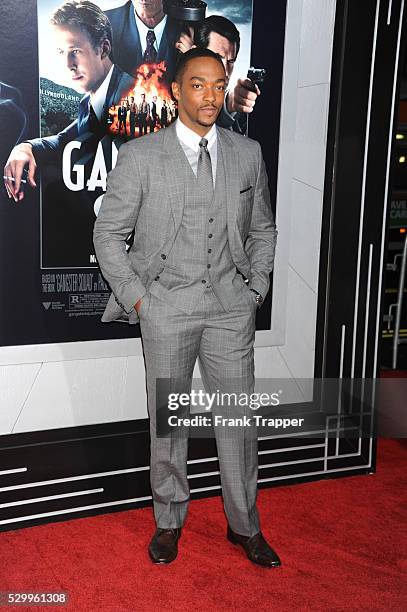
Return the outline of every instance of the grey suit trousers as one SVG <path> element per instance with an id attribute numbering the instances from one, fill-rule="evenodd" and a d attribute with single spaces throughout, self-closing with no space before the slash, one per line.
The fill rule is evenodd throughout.
<path id="1" fill-rule="evenodd" d="M 192 315 L 187 315 L 149 292 L 143 297 L 139 313 L 146 372 L 148 404 L 151 435 L 151 483 L 156 523 L 158 528 L 177 528 L 183 525 L 187 512 L 190 493 L 187 477 L 187 462 L 188 440 L 184 432 L 177 431 L 166 437 L 156 437 L 156 378 L 181 379 L 186 382 L 184 392 L 190 392 L 194 366 L 197 358 L 206 392 L 237 392 L 252 393 L 254 389 L 254 348 L 256 303 L 254 295 L 247 287 L 242 287 L 241 299 L 226 313 L 210 287 L 203 291 L 203 298 Z M 224 507 L 227 519 L 233 531 L 246 536 L 252 536 L 260 530 L 258 513 L 256 506 L 258 457 L 256 427 L 214 428 L 218 453 Z M 236 406 L 216 409 L 224 411 L 224 417 L 236 416 Z M 250 412 L 249 408 L 239 408 L 239 415 Z M 233 389 L 226 388 L 229 380 L 233 382 Z M 240 388 L 236 389 L 236 380 Z"/>

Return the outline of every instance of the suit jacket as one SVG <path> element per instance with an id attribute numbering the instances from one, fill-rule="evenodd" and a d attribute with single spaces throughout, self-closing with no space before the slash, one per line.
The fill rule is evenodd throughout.
<path id="1" fill-rule="evenodd" d="M 125 119 L 127 115 L 127 107 L 123 106 L 120 106 L 118 109 L 118 118 L 121 119 Z"/>
<path id="2" fill-rule="evenodd" d="M 85 104 L 89 97 L 88 93 L 82 98 L 77 119 L 56 135 L 42 138 L 38 138 L 26 141 L 32 144 L 34 156 L 38 165 L 45 162 L 58 161 L 62 154 L 67 143 L 76 139 L 79 135 Z M 108 119 L 108 112 L 110 107 L 118 104 L 123 97 L 134 85 L 134 79 L 115 65 L 111 77 L 106 97 L 102 116 L 100 122 L 100 129 L 101 133 L 97 136 L 101 136 L 105 133 Z"/>
<path id="3" fill-rule="evenodd" d="M 145 102 L 143 102 L 139 104 L 138 111 L 141 115 L 142 114 L 148 115 L 150 112 L 150 107 L 149 103 Z"/>
<path id="4" fill-rule="evenodd" d="M 227 113 L 223 107 L 220 112 L 216 123 L 218 127 L 222 127 L 229 130 L 233 131 L 239 134 L 246 134 L 246 119 L 247 115 L 244 113 L 238 112 L 234 118 Z"/>
<path id="5" fill-rule="evenodd" d="M 27 123 L 27 120 L 21 94 L 19 90 L 0 81 L 0 122 L 2 133 L 0 141 L 0 161 L 1 167 L 3 167 L 12 148 L 20 141 L 24 134 Z"/>
<path id="6" fill-rule="evenodd" d="M 133 305 L 146 294 L 150 285 L 165 267 L 165 258 L 161 256 L 170 252 L 182 220 L 185 194 L 182 160 L 185 155 L 178 141 L 174 123 L 169 128 L 127 143 L 120 148 L 116 168 L 109 174 L 107 189 L 94 229 L 94 245 L 100 268 L 113 290 L 101 321 L 126 320 L 132 324 L 139 320 Z M 277 233 L 272 212 L 266 171 L 259 143 L 222 128 L 218 128 L 218 144 L 221 148 L 227 184 L 227 226 L 229 247 L 235 266 L 249 281 L 249 286 L 265 297 L 269 288 L 269 275 L 273 267 Z M 125 240 L 135 227 L 134 241 L 129 253 L 125 248 Z"/>
<path id="7" fill-rule="evenodd" d="M 113 33 L 113 46 L 115 62 L 125 71 L 135 76 L 139 66 L 143 64 L 143 56 L 140 38 L 134 14 L 134 8 L 131 0 L 124 5 L 104 12 L 111 22 Z M 167 66 L 166 79 L 171 82 L 174 72 L 177 56 L 177 52 L 175 45 L 183 29 L 183 22 L 179 21 L 167 16 L 167 20 L 160 43 L 158 50 L 157 63 L 165 61 Z"/>

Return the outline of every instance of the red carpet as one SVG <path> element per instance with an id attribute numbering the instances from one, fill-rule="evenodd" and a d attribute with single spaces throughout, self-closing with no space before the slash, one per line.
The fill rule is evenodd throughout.
<path id="1" fill-rule="evenodd" d="M 8 610 L 62 610 L 114 612 L 125 611 L 230 611 L 252 609 L 258 611 L 378 611 L 407 609 L 407 537 L 406 532 L 407 446 L 405 441 L 380 440 L 377 474 L 263 490 L 258 495 L 264 533 L 281 556 L 284 567 L 269 570 L 254 566 L 235 548 L 225 540 L 225 522 L 220 498 L 193 501 L 180 543 L 179 558 L 170 566 L 153 566 L 145 551 L 154 528 L 151 508 L 135 510 L 0 533 L 0 591 L 16 590 L 47 591 L 66 590 L 71 595 L 68 607 L 13 607 Z"/>

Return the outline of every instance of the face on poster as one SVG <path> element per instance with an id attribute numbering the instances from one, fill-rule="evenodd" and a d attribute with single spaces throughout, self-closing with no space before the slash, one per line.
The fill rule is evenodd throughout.
<path id="1" fill-rule="evenodd" d="M 93 248 L 93 226 L 105 192 L 107 174 L 115 165 L 119 148 L 125 142 L 168 127 L 177 117 L 176 105 L 170 93 L 170 85 L 178 53 L 194 43 L 202 24 L 196 23 L 191 33 L 191 23 L 180 22 L 165 14 L 162 0 L 103 0 L 62 3 L 58 0 L 29 0 L 37 19 L 38 31 L 32 55 L 34 63 L 38 56 L 37 98 L 39 114 L 38 129 L 21 136 L 23 129 L 17 130 L 6 149 L 13 156 L 13 145 L 29 137 L 31 158 L 25 159 L 25 169 L 35 168 L 29 176 L 21 173 L 25 197 L 18 203 L 22 214 L 30 199 L 37 198 L 38 224 L 30 227 L 38 236 L 38 260 L 31 263 L 38 275 L 38 295 L 34 296 L 46 335 L 39 332 L 38 342 L 48 342 L 138 336 L 140 331 L 118 324 L 103 326 L 99 321 L 111 292 L 99 271 Z M 229 79 L 228 90 L 232 91 L 238 79 L 246 77 L 249 68 L 252 31 L 252 3 L 245 0 L 207 0 L 206 17 L 218 16 L 230 22 L 224 36 L 218 32 L 210 32 L 199 41 L 222 56 Z M 19 99 L 17 87 L 14 98 L 16 109 L 21 107 L 32 124 L 36 110 Z M 240 45 L 230 40 L 232 28 L 237 28 Z M 151 28 L 156 34 L 153 41 L 147 40 Z M 18 84 L 18 69 L 13 85 Z M 33 342 L 28 336 L 22 343 Z M 29 329 L 39 329 L 38 322 Z M 4 128 L 10 133 L 12 124 Z"/>

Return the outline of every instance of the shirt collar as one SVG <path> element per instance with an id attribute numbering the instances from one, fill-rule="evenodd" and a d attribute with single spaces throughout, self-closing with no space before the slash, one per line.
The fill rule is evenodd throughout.
<path id="1" fill-rule="evenodd" d="M 178 117 L 175 123 L 176 127 L 176 133 L 179 140 L 184 144 L 196 152 L 200 151 L 199 150 L 199 144 L 202 137 L 185 125 Z M 205 137 L 208 141 L 208 149 L 210 149 L 215 143 L 217 139 L 217 135 L 216 124 L 213 124 L 211 128 Z"/>
<path id="2" fill-rule="evenodd" d="M 149 30 L 153 30 L 157 39 L 155 44 L 157 52 L 159 48 L 164 29 L 167 21 L 167 15 L 153 28 L 147 27 L 137 14 L 137 13 L 134 7 L 134 13 L 139 34 L 143 53 L 144 53 L 147 45 L 147 34 Z"/>
<path id="3" fill-rule="evenodd" d="M 105 101 L 106 103 L 107 94 L 114 66 L 113 64 L 109 71 L 104 80 L 95 93 L 90 94 L 90 101 L 93 109 L 99 121 L 102 117 Z"/>

